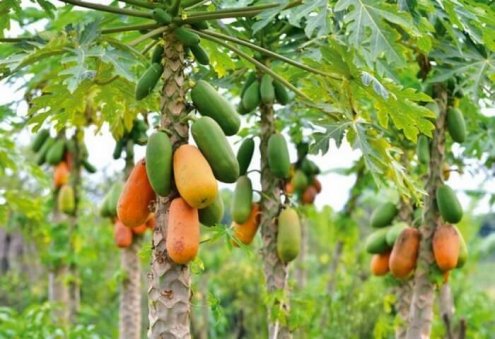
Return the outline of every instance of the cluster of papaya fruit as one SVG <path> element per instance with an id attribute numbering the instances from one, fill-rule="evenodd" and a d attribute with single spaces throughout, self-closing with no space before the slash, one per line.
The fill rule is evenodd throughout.
<path id="1" fill-rule="evenodd" d="M 127 152 L 132 152 L 134 148 L 130 147 L 126 147 L 130 141 L 134 146 L 134 144 L 142 146 L 146 145 L 148 141 L 147 131 L 148 127 L 145 121 L 138 119 L 134 119 L 132 127 L 130 131 L 124 133 L 124 134 L 116 143 L 113 153 L 113 159 L 120 159 L 124 150 Z M 132 157 L 134 154 L 128 154 L 126 155 Z"/>
<path id="2" fill-rule="evenodd" d="M 284 86 L 278 82 L 273 80 L 269 74 L 263 74 L 260 79 L 255 71 L 249 73 L 241 91 L 241 100 L 238 107 L 238 112 L 243 115 L 254 111 L 261 103 L 269 105 L 273 104 L 275 101 L 280 104 L 285 105 L 289 102 L 290 98 Z"/>

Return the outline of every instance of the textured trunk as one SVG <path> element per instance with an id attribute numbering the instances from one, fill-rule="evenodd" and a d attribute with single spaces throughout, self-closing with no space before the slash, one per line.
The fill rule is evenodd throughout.
<path id="1" fill-rule="evenodd" d="M 190 282 L 190 272 L 187 265 L 176 265 L 167 255 L 164 235 L 166 231 L 170 201 L 177 193 L 173 191 L 168 198 L 159 198 L 156 211 L 157 219 L 157 226 L 154 230 L 152 244 L 153 251 L 152 256 L 151 271 L 149 275 L 149 326 L 148 337 L 153 338 L 190 338 L 190 299 L 191 295 Z M 166 37 L 163 80 L 164 84 L 162 92 L 161 108 L 162 118 L 161 125 L 170 132 L 170 136 L 174 149 L 188 141 L 188 125 L 185 116 L 185 82 L 184 71 L 185 63 L 183 46 L 175 40 L 174 34 L 170 34 Z"/>
<path id="2" fill-rule="evenodd" d="M 434 289 L 434 285 L 429 279 L 430 270 L 434 260 L 432 249 L 432 238 L 435 229 L 441 222 L 436 206 L 435 196 L 438 186 L 442 183 L 441 174 L 443 160 L 444 156 L 445 128 L 447 105 L 447 92 L 442 88 L 438 88 L 437 93 L 437 103 L 439 104 L 440 112 L 437 119 L 430 150 L 430 158 L 428 178 L 426 184 L 427 195 L 425 202 L 424 222 L 420 229 L 422 238 L 420 245 L 417 267 L 414 278 L 414 288 L 409 317 L 409 326 L 406 338 L 411 339 L 429 338 L 430 334 L 433 315 Z"/>
<path id="3" fill-rule="evenodd" d="M 68 304 L 69 306 L 69 290 L 67 282 L 68 269 L 68 265 L 62 265 L 54 269 L 49 272 L 49 289 L 48 294 L 49 300 L 54 306 L 52 314 L 53 319 L 56 324 L 61 326 L 65 326 L 69 324 L 70 314 Z"/>
<path id="4" fill-rule="evenodd" d="M 449 339 L 454 339 L 454 336 L 452 326 L 454 311 L 454 307 L 451 290 L 449 285 L 447 282 L 440 288 L 439 295 L 439 304 L 440 314 L 443 321 L 446 329 L 446 333 L 445 337 Z"/>

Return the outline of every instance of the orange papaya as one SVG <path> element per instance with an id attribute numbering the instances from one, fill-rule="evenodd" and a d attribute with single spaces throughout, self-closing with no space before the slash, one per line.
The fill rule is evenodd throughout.
<path id="1" fill-rule="evenodd" d="M 156 226 L 156 218 L 155 213 L 151 213 L 148 218 L 146 222 L 146 226 L 149 228 L 153 230 Z"/>
<path id="2" fill-rule="evenodd" d="M 389 260 L 391 253 L 392 252 L 388 251 L 380 254 L 374 254 L 372 257 L 370 265 L 370 269 L 372 274 L 376 276 L 381 276 L 386 275 L 389 271 L 390 270 L 389 265 Z"/>
<path id="3" fill-rule="evenodd" d="M 132 243 L 133 237 L 132 232 L 130 228 L 125 226 L 121 221 L 117 219 L 115 223 L 114 230 L 114 240 L 116 245 L 120 248 L 124 248 L 129 247 Z"/>
<path id="4" fill-rule="evenodd" d="M 313 204 L 317 194 L 318 193 L 316 188 L 313 186 L 308 186 L 304 191 L 302 195 L 302 203 L 305 204 Z"/>
<path id="5" fill-rule="evenodd" d="M 440 270 L 445 271 L 451 270 L 457 267 L 461 245 L 460 237 L 455 228 L 450 225 L 441 225 L 436 228 L 433 238 L 432 244 L 435 261 Z"/>
<path id="6" fill-rule="evenodd" d="M 54 172 L 54 178 L 53 176 L 54 185 L 57 189 L 58 188 L 68 183 L 69 181 L 70 172 L 67 163 L 64 161 L 56 165 Z"/>
<path id="7" fill-rule="evenodd" d="M 236 239 L 246 245 L 251 244 L 256 234 L 259 225 L 260 211 L 259 204 L 253 203 L 252 207 L 251 212 L 246 222 L 242 224 L 237 224 L 234 221 L 232 225 L 234 236 Z M 237 242 L 233 241 L 233 246 L 238 246 Z"/>
<path id="8" fill-rule="evenodd" d="M 389 265 L 392 275 L 397 278 L 406 278 L 415 269 L 417 260 L 421 235 L 418 229 L 410 227 L 406 227 L 401 233 L 395 242 L 390 256 Z"/>
<path id="9" fill-rule="evenodd" d="M 146 223 L 143 224 L 136 227 L 132 227 L 131 230 L 133 234 L 138 235 L 144 234 L 148 228 Z"/>

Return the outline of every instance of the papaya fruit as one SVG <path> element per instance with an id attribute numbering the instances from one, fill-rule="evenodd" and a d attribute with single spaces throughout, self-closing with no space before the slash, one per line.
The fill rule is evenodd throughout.
<path id="1" fill-rule="evenodd" d="M 188 29 L 184 27 L 179 27 L 175 29 L 174 33 L 176 37 L 183 45 L 187 47 L 191 47 L 199 44 L 200 40 L 200 37 L 195 33 Z"/>
<path id="2" fill-rule="evenodd" d="M 154 49 L 151 58 L 151 62 L 152 64 L 157 63 L 161 63 L 163 59 L 164 52 L 164 48 L 163 45 L 159 44 Z"/>
<path id="3" fill-rule="evenodd" d="M 286 208 L 280 212 L 278 219 L 277 248 L 278 257 L 285 263 L 287 263 L 295 259 L 298 255 L 300 251 L 301 241 L 301 229 L 299 217 L 295 209 L 291 208 Z"/>
<path id="4" fill-rule="evenodd" d="M 458 234 L 459 238 L 460 245 L 459 254 L 458 260 L 456 268 L 462 268 L 465 264 L 468 258 L 468 250 L 467 245 L 464 238 L 463 238 L 462 234 L 459 230 L 455 225 L 451 226 L 455 229 Z"/>
<path id="5" fill-rule="evenodd" d="M 265 73 L 262 77 L 260 84 L 260 91 L 261 101 L 265 104 L 271 104 L 274 102 L 275 98 L 275 94 L 273 84 L 273 80 L 270 75 L 266 74 Z"/>
<path id="6" fill-rule="evenodd" d="M 382 276 L 386 275 L 389 271 L 390 270 L 389 265 L 389 260 L 391 253 L 392 252 L 388 251 L 380 254 L 374 254 L 372 257 L 370 265 L 370 270 L 373 275 L 378 276 Z"/>
<path id="7" fill-rule="evenodd" d="M 136 86 L 135 94 L 136 100 L 141 100 L 148 96 L 153 90 L 158 82 L 160 78 L 163 73 L 163 65 L 160 63 L 153 63 L 145 72 L 140 78 Z"/>
<path id="8" fill-rule="evenodd" d="M 120 158 L 123 150 L 127 141 L 126 139 L 121 139 L 117 141 L 112 156 L 114 160 L 116 160 Z"/>
<path id="9" fill-rule="evenodd" d="M 196 60 L 199 64 L 204 65 L 209 65 L 210 62 L 209 59 L 207 52 L 198 44 L 198 45 L 191 46 L 190 49 Z"/>
<path id="10" fill-rule="evenodd" d="M 322 187 L 321 183 L 317 178 L 313 178 L 313 180 L 311 184 L 314 188 L 315 187 L 317 193 L 321 193 Z"/>
<path id="11" fill-rule="evenodd" d="M 396 216 L 398 212 L 396 205 L 390 202 L 386 202 L 374 210 L 371 216 L 370 223 L 373 228 L 379 228 L 387 226 L 391 223 Z"/>
<path id="12" fill-rule="evenodd" d="M 66 184 L 61 187 L 59 192 L 58 195 L 58 207 L 60 211 L 66 214 L 71 215 L 74 213 L 75 209 L 75 194 L 74 190 L 71 186 Z"/>
<path id="13" fill-rule="evenodd" d="M 386 237 L 386 241 L 388 246 L 393 247 L 394 244 L 401 232 L 409 226 L 407 224 L 403 222 L 399 222 L 390 227 L 389 231 L 387 233 Z"/>
<path id="14" fill-rule="evenodd" d="M 305 159 L 309 151 L 309 144 L 306 142 L 301 142 L 296 145 L 296 147 L 298 159 L 299 160 L 303 161 L 303 159 Z"/>
<path id="15" fill-rule="evenodd" d="M 366 240 L 366 251 L 371 254 L 378 254 L 383 253 L 391 249 L 388 245 L 386 239 L 386 235 L 390 228 L 386 227 L 375 231 L 368 236 Z"/>
<path id="16" fill-rule="evenodd" d="M 214 226 L 222 221 L 222 218 L 224 214 L 224 203 L 221 194 L 217 194 L 217 196 L 212 204 L 204 208 L 199 210 L 199 219 L 200 223 L 206 226 Z"/>
<path id="17" fill-rule="evenodd" d="M 114 230 L 114 240 L 117 247 L 122 248 L 127 248 L 127 247 L 131 246 L 133 238 L 132 232 L 130 228 L 126 227 L 122 222 L 117 219 L 115 223 Z"/>
<path id="18" fill-rule="evenodd" d="M 292 196 L 295 191 L 294 187 L 291 181 L 287 181 L 284 186 L 284 191 L 286 195 L 291 196 Z"/>
<path id="19" fill-rule="evenodd" d="M 154 8 L 152 12 L 152 16 L 154 20 L 163 25 L 169 25 L 172 21 L 172 17 L 168 12 L 161 8 Z"/>
<path id="20" fill-rule="evenodd" d="M 186 264 L 194 259 L 198 253 L 200 241 L 200 226 L 199 222 L 198 211 L 196 208 L 192 207 L 183 199 L 179 197 L 173 200 L 170 205 L 166 238 L 166 247 L 169 257 L 177 264 Z"/>
<path id="21" fill-rule="evenodd" d="M 439 210 L 440 214 L 445 222 L 454 224 L 459 222 L 462 218 L 463 214 L 463 210 L 461 205 L 457 198 L 455 193 L 448 185 L 443 185 L 437 188 L 436 197 L 437 206 Z"/>
<path id="22" fill-rule="evenodd" d="M 197 22 L 191 23 L 191 25 L 194 29 L 199 30 L 204 30 L 209 28 L 208 22 L 206 21 L 201 21 Z"/>
<path id="23" fill-rule="evenodd" d="M 457 266 L 460 252 L 460 245 L 461 247 L 460 238 L 458 232 L 450 225 L 440 225 L 435 230 L 432 242 L 433 253 L 435 258 L 435 262 L 441 271 L 446 271 L 454 269 Z"/>
<path id="24" fill-rule="evenodd" d="M 241 98 L 245 95 L 244 94 L 251 84 L 256 80 L 257 76 L 256 72 L 252 71 L 250 72 L 249 72 L 247 76 L 242 89 L 241 90 L 240 96 Z"/>
<path id="25" fill-rule="evenodd" d="M 65 140 L 63 139 L 59 139 L 51 146 L 46 155 L 46 160 L 48 164 L 52 165 L 56 165 L 62 161 L 63 159 L 65 148 Z"/>
<path id="26" fill-rule="evenodd" d="M 284 179 L 288 178 L 290 173 L 290 159 L 287 144 L 284 137 L 280 134 L 273 134 L 268 141 L 268 163 L 270 170 L 274 176 L 279 178 Z"/>
<path id="27" fill-rule="evenodd" d="M 56 139 L 49 137 L 48 137 L 46 141 L 43 144 L 37 155 L 37 157 L 36 161 L 39 166 L 43 165 L 45 163 L 47 154 L 49 150 L 54 144 L 56 141 Z"/>
<path id="28" fill-rule="evenodd" d="M 53 180 L 54 182 L 54 186 L 57 188 L 61 187 L 64 185 L 69 183 L 69 180 L 70 172 L 66 162 L 62 161 L 55 168 Z"/>
<path id="29" fill-rule="evenodd" d="M 145 224 L 146 224 L 147 227 L 153 230 L 156 226 L 156 222 L 157 222 L 156 218 L 155 213 L 151 213 L 147 220 Z"/>
<path id="30" fill-rule="evenodd" d="M 253 195 L 252 186 L 251 180 L 246 176 L 242 176 L 237 180 L 236 184 L 233 197 L 231 209 L 231 214 L 235 223 L 241 224 L 245 223 L 249 217 L 252 207 L 252 199 Z"/>
<path id="31" fill-rule="evenodd" d="M 239 176 L 239 164 L 235 155 L 219 124 L 212 118 L 206 116 L 200 118 L 193 123 L 191 129 L 191 133 L 196 144 L 210 165 L 215 177 L 220 181 L 227 183 L 232 183 L 236 181 Z"/>
<path id="32" fill-rule="evenodd" d="M 107 206 L 109 217 L 116 217 L 117 215 L 118 203 L 124 187 L 123 183 L 119 181 L 116 181 L 111 187 L 108 193 Z"/>
<path id="33" fill-rule="evenodd" d="M 243 96 L 242 97 L 242 105 L 244 109 L 248 112 L 250 112 L 256 109 L 259 105 L 261 100 L 260 95 L 260 85 L 259 83 L 256 79 L 246 90 Z"/>
<path id="34" fill-rule="evenodd" d="M 421 236 L 419 230 L 411 227 L 408 227 L 402 231 L 396 241 L 393 247 L 389 262 L 390 271 L 394 277 L 399 279 L 408 277 L 415 268 L 416 266 Z"/>
<path id="35" fill-rule="evenodd" d="M 31 150 L 34 152 L 39 152 L 43 145 L 50 135 L 49 130 L 45 129 L 41 130 L 36 134 L 36 135 L 31 145 Z"/>
<path id="36" fill-rule="evenodd" d="M 442 177 L 444 181 L 448 181 L 450 177 L 450 173 L 451 171 L 449 165 L 447 163 L 443 163 L 442 168 Z"/>
<path id="37" fill-rule="evenodd" d="M 135 227 L 145 223 L 150 213 L 150 206 L 156 197 L 154 192 L 150 184 L 146 171 L 146 165 L 144 159 L 137 162 L 130 174 L 124 186 L 118 202 L 117 211 L 118 217 L 123 224 L 129 227 Z"/>
<path id="38" fill-rule="evenodd" d="M 144 224 L 134 227 L 130 228 L 132 233 L 136 235 L 141 235 L 145 233 L 148 228 L 145 222 Z"/>
<path id="39" fill-rule="evenodd" d="M 176 186 L 182 198 L 191 206 L 199 209 L 204 208 L 213 203 L 218 193 L 218 186 L 211 168 L 207 161 L 198 149 L 191 145 L 181 145 L 175 152 L 173 156 L 173 168 Z"/>
<path id="40" fill-rule="evenodd" d="M 285 88 L 282 84 L 277 81 L 273 81 L 273 85 L 275 94 L 275 98 L 278 103 L 282 105 L 286 105 L 289 101 L 289 96 L 286 89 Z"/>
<path id="41" fill-rule="evenodd" d="M 150 136 L 148 144 L 146 148 L 146 153 L 145 157 L 146 161 L 146 172 L 153 190 L 160 196 L 165 197 L 170 194 L 172 182 L 172 156 L 173 152 L 172 148 L 172 144 L 167 134 L 161 131 L 157 131 Z"/>
<path id="42" fill-rule="evenodd" d="M 309 177 L 311 177 L 320 173 L 320 168 L 314 162 L 307 158 L 305 158 L 301 161 L 301 165 L 300 166 L 302 171 Z"/>
<path id="43" fill-rule="evenodd" d="M 309 185 L 308 178 L 305 173 L 301 170 L 296 170 L 291 180 L 293 187 L 296 192 L 304 192 L 308 186 Z"/>
<path id="44" fill-rule="evenodd" d="M 317 189 L 313 186 L 308 186 L 304 191 L 301 198 L 303 204 L 313 204 L 317 194 Z"/>
<path id="45" fill-rule="evenodd" d="M 226 135 L 229 136 L 236 134 L 240 127 L 240 118 L 233 106 L 214 89 L 210 84 L 203 80 L 199 80 L 191 91 L 191 97 L 194 104 L 200 113 L 201 115 L 213 118 L 220 126 Z"/>
<path id="46" fill-rule="evenodd" d="M 250 112 L 246 110 L 242 104 L 242 100 L 241 103 L 240 101 L 237 107 L 237 113 L 239 113 L 241 115 L 246 115 L 244 114 L 250 113 Z"/>
<path id="47" fill-rule="evenodd" d="M 417 156 L 420 163 L 427 164 L 429 163 L 430 156 L 429 153 L 430 152 L 429 147 L 429 141 L 427 137 L 423 135 L 418 136 L 417 149 Z"/>
<path id="48" fill-rule="evenodd" d="M 248 219 L 245 223 L 241 224 L 233 223 L 232 225 L 234 238 L 245 245 L 249 245 L 253 240 L 256 234 L 257 230 L 259 226 L 260 210 L 258 203 L 253 203 L 250 214 Z M 233 241 L 233 246 L 238 246 L 237 242 Z"/>
<path id="49" fill-rule="evenodd" d="M 255 145 L 253 138 L 249 138 L 244 140 L 238 150 L 237 155 L 237 159 L 239 166 L 239 175 L 242 175 L 241 176 L 246 174 L 252 159 L 254 151 Z"/>
<path id="50" fill-rule="evenodd" d="M 97 170 L 95 166 L 88 161 L 87 159 L 83 159 L 81 163 L 84 169 L 89 173 L 96 173 Z"/>
<path id="51" fill-rule="evenodd" d="M 453 141 L 460 143 L 464 142 L 466 137 L 466 127 L 463 115 L 461 111 L 456 108 L 449 108 L 447 112 L 447 128 L 450 135 Z"/>

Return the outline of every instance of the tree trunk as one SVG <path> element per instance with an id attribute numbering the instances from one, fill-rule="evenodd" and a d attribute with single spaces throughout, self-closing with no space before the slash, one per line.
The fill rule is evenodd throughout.
<path id="1" fill-rule="evenodd" d="M 153 235 L 152 245 L 153 251 L 152 256 L 151 271 L 149 275 L 149 319 L 150 325 L 148 333 L 149 338 L 190 338 L 190 299 L 191 295 L 190 282 L 190 273 L 188 265 L 176 265 L 168 256 L 166 251 L 165 238 L 170 200 L 178 194 L 174 191 L 166 198 L 159 197 L 156 211 L 157 223 Z M 162 115 L 161 126 L 169 131 L 174 150 L 181 144 L 187 143 L 188 137 L 188 124 L 185 118 L 185 78 L 184 74 L 185 62 L 183 45 L 177 42 L 173 33 L 169 33 L 165 40 L 163 86 L 161 102 L 161 111 Z"/>
<path id="2" fill-rule="evenodd" d="M 444 88 L 438 88 L 437 95 L 437 100 L 440 110 L 437 120 L 430 149 L 430 154 L 429 173 L 425 188 L 428 194 L 425 200 L 424 222 L 420 229 L 422 238 L 420 245 L 417 267 L 414 278 L 414 288 L 409 317 L 409 326 L 406 338 L 411 339 L 429 338 L 433 316 L 434 286 L 429 277 L 431 266 L 434 262 L 432 247 L 432 241 L 434 230 L 441 222 L 436 206 L 435 196 L 438 186 L 442 183 L 441 174 L 444 156 L 445 128 L 447 105 L 447 94 Z"/>
<path id="3" fill-rule="evenodd" d="M 261 161 L 261 185 L 262 189 L 261 208 L 261 219 L 260 224 L 263 243 L 262 253 L 264 266 L 264 271 L 268 295 L 271 297 L 276 295 L 282 291 L 283 298 L 278 298 L 268 305 L 269 321 L 269 338 L 273 339 L 280 338 L 291 338 L 292 336 L 288 327 L 273 316 L 279 314 L 279 309 L 286 314 L 289 310 L 289 304 L 285 297 L 286 284 L 288 276 L 287 266 L 280 260 L 277 254 L 276 243 L 278 227 L 277 226 L 277 218 L 281 208 L 280 193 L 281 180 L 275 177 L 271 172 L 269 168 L 267 159 L 268 155 L 267 147 L 270 136 L 275 133 L 273 107 L 269 105 L 263 105 L 261 108 L 261 141 L 260 145 Z"/>
<path id="4" fill-rule="evenodd" d="M 52 315 L 54 321 L 57 325 L 66 326 L 69 324 L 70 315 L 68 306 L 69 302 L 69 289 L 66 280 L 68 273 L 68 265 L 61 265 L 54 269 L 49 272 L 49 287 L 48 294 L 49 300 L 54 306 L 53 310 Z"/>
<path id="5" fill-rule="evenodd" d="M 446 329 L 446 333 L 445 337 L 449 339 L 454 339 L 454 336 L 452 326 L 454 311 L 454 307 L 451 290 L 448 282 L 445 282 L 440 289 L 439 294 L 439 306 L 441 318 L 443 321 Z"/>

